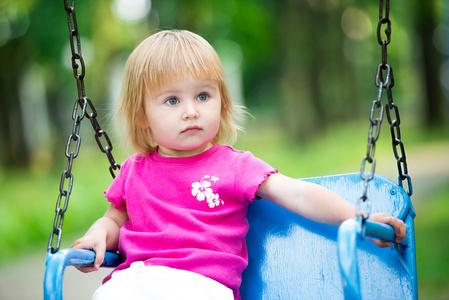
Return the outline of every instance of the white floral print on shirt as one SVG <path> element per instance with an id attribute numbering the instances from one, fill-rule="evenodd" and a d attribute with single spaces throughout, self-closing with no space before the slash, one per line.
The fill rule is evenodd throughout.
<path id="1" fill-rule="evenodd" d="M 214 183 L 220 179 L 214 176 L 205 175 L 200 181 L 201 182 L 196 182 L 192 183 L 192 189 L 191 191 L 192 195 L 196 197 L 198 201 L 202 201 L 207 200 L 208 206 L 211 208 L 213 208 L 220 205 L 220 204 L 224 205 L 224 201 L 219 198 L 219 194 L 214 192 L 211 187 L 212 184 L 211 181 Z"/>

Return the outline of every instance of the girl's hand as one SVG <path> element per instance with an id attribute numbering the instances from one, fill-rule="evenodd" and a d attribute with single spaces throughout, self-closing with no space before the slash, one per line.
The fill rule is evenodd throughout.
<path id="1" fill-rule="evenodd" d="M 118 247 L 120 229 L 128 219 L 127 211 L 122 211 L 118 210 L 111 204 L 103 217 L 95 222 L 84 236 L 73 243 L 72 248 L 93 250 L 96 254 L 94 265 L 93 267 L 76 267 L 81 271 L 86 273 L 88 272 L 97 271 L 103 263 L 106 251 L 116 251 Z"/>
<path id="2" fill-rule="evenodd" d="M 86 273 L 94 271 L 98 271 L 104 260 L 106 249 L 106 239 L 105 235 L 104 235 L 97 231 L 98 232 L 92 231 L 94 232 L 89 232 L 83 237 L 74 242 L 71 247 L 75 249 L 84 249 L 93 250 L 96 254 L 95 261 L 93 267 L 81 267 L 77 266 L 76 268 L 82 272 Z"/>
<path id="3" fill-rule="evenodd" d="M 377 222 L 382 223 L 388 224 L 392 226 L 395 232 L 395 241 L 396 243 L 400 243 L 405 237 L 406 233 L 406 229 L 405 225 L 403 221 L 392 216 L 386 213 L 379 213 L 371 215 L 368 219 L 368 220 Z M 378 246 L 383 248 L 384 247 L 392 247 L 391 243 L 387 241 L 378 240 L 374 239 L 369 239 L 372 241 Z"/>

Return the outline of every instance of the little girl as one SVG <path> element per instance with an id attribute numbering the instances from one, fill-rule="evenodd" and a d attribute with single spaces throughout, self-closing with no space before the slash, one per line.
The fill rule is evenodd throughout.
<path id="1" fill-rule="evenodd" d="M 104 194 L 111 204 L 103 217 L 94 223 L 85 236 L 75 242 L 72 247 L 90 249 L 97 253 L 93 268 L 79 268 L 85 272 L 97 270 L 103 261 L 105 251 L 120 251 L 124 261 L 105 280 L 105 284 L 95 292 L 94 299 L 201 299 L 240 299 L 239 290 L 241 275 L 248 262 L 245 239 L 249 224 L 246 219 L 247 206 L 255 199 L 266 199 L 314 221 L 337 225 L 347 219 L 355 217 L 355 207 L 332 192 L 320 186 L 281 175 L 278 171 L 248 152 L 238 151 L 226 145 L 234 141 L 238 127 L 234 122 L 241 114 L 242 110 L 232 102 L 225 80 L 222 66 L 216 53 L 209 43 L 199 36 L 187 31 L 162 31 L 147 38 L 131 54 L 126 65 L 121 96 L 117 114 L 123 125 L 125 136 L 137 151 L 124 162 L 118 175 Z M 389 224 L 396 230 L 396 243 L 404 239 L 406 230 L 403 222 L 386 214 L 374 214 L 369 219 Z M 381 247 L 392 246 L 385 241 L 374 241 Z"/>

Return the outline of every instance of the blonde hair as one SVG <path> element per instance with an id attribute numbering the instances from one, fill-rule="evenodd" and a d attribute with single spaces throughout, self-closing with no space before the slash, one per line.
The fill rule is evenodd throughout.
<path id="1" fill-rule="evenodd" d="M 223 68 L 219 58 L 212 46 L 203 38 L 198 35 L 188 31 L 170 31 L 159 32 L 149 37 L 139 44 L 129 57 L 125 67 L 121 95 L 116 113 L 117 118 L 125 140 L 129 141 L 136 151 L 149 154 L 157 146 L 153 140 L 150 129 L 145 127 L 146 121 L 144 102 L 144 95 L 148 93 L 151 96 L 157 95 L 162 89 L 171 83 L 191 76 L 195 78 L 206 77 L 217 81 L 221 98 L 221 119 L 219 131 L 211 142 L 221 144 L 231 144 L 236 141 L 237 133 L 241 128 L 234 122 L 242 117 L 243 107 L 233 104 L 225 79 Z"/>

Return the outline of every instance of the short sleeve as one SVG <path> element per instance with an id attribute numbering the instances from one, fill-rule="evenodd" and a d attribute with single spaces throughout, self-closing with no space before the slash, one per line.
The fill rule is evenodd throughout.
<path id="1" fill-rule="evenodd" d="M 121 167 L 121 169 L 108 188 L 104 193 L 105 196 L 110 203 L 113 204 L 116 209 L 121 210 L 126 210 L 126 205 L 124 188 L 127 175 L 127 171 L 128 167 L 126 160 Z"/>
<path id="2" fill-rule="evenodd" d="M 278 170 L 272 167 L 267 163 L 256 157 L 250 152 L 243 152 L 240 159 L 236 170 L 235 187 L 236 195 L 239 199 L 248 201 L 250 202 L 254 199 L 259 199 L 256 194 L 260 185 L 267 179 L 270 174 L 279 172 Z"/>

